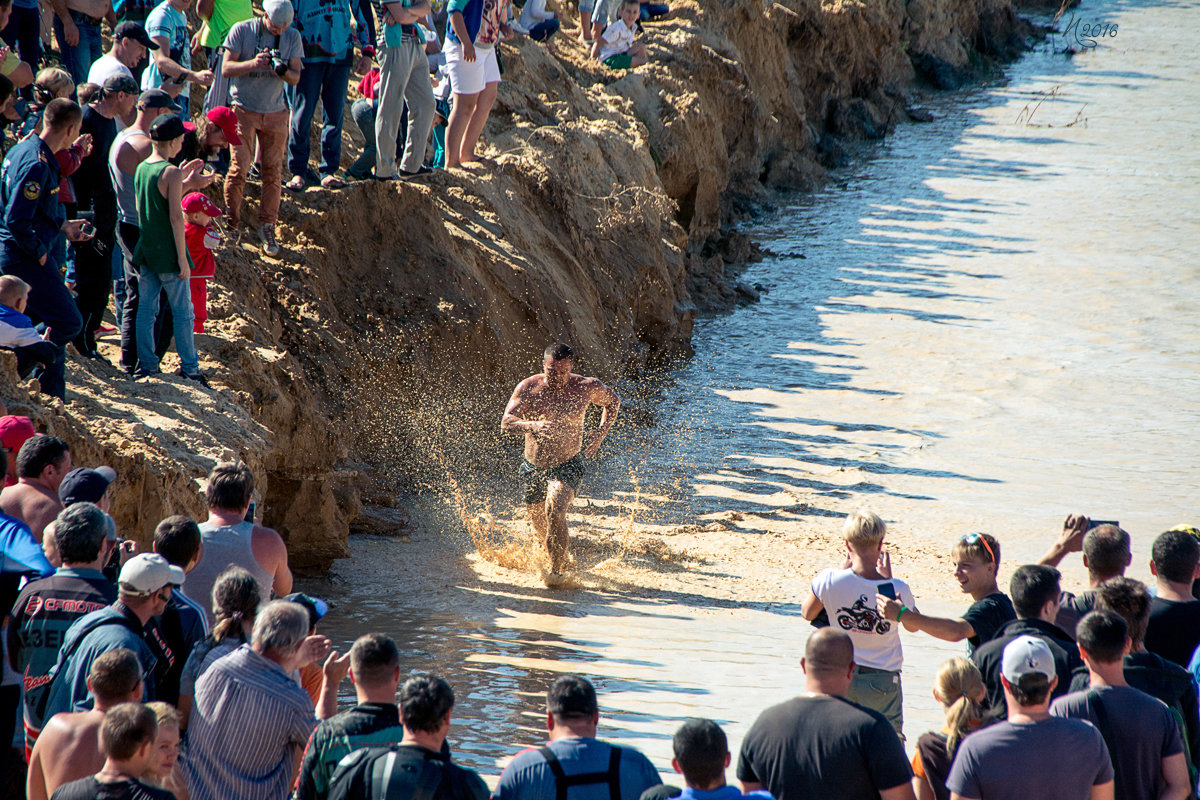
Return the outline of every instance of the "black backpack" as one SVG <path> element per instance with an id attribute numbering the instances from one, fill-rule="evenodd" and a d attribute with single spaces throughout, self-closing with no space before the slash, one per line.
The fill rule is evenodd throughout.
<path id="1" fill-rule="evenodd" d="M 443 762 L 436 756 L 427 757 L 423 749 L 396 744 L 388 747 L 363 748 L 353 751 L 339 762 L 330 780 L 326 800 L 432 800 L 437 794 L 446 771 Z"/>

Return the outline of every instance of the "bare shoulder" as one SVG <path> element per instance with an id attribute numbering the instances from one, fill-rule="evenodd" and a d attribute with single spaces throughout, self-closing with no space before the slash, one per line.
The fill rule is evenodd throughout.
<path id="1" fill-rule="evenodd" d="M 273 552 L 286 551 L 286 546 L 280 534 L 276 530 L 261 525 L 255 524 L 252 533 L 252 546 L 261 546 L 267 548 Z"/>
<path id="2" fill-rule="evenodd" d="M 528 392 L 537 390 L 545 387 L 545 374 L 538 373 L 530 376 L 519 383 L 517 387 L 517 392 Z"/>
<path id="3" fill-rule="evenodd" d="M 577 386 L 581 392 L 594 399 L 602 398 L 606 400 L 610 398 L 616 398 L 616 393 L 599 379 L 594 377 L 590 377 L 578 376 Z"/>
<path id="4" fill-rule="evenodd" d="M 535 374 L 521 381 L 514 390 L 512 397 L 510 401 L 510 405 L 522 399 L 538 393 L 545 387 L 545 379 L 543 374 Z"/>

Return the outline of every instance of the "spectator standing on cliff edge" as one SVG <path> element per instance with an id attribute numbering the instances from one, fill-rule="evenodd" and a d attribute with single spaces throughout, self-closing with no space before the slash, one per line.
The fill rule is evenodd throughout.
<path id="1" fill-rule="evenodd" d="M 589 461 L 594 458 L 617 417 L 620 405 L 619 397 L 598 379 L 573 374 L 574 356 L 570 346 L 555 342 L 544 350 L 543 372 L 525 379 L 516 387 L 502 417 L 501 430 L 506 433 L 523 433 L 525 437 L 524 460 L 518 470 L 524 488 L 524 499 L 535 533 L 546 543 L 551 569 L 544 579 L 549 587 L 561 586 L 568 564 L 569 534 L 565 515 L 583 480 Z M 603 410 L 599 426 L 584 445 L 584 423 L 587 410 L 593 403 Z"/>

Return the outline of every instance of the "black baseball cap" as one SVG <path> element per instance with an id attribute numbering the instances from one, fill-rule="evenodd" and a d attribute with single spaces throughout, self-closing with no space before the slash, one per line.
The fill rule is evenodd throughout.
<path id="1" fill-rule="evenodd" d="M 132 38 L 139 43 L 151 50 L 155 50 L 159 49 L 158 44 L 153 41 L 142 24 L 131 21 L 126 21 L 119 24 L 113 32 L 113 39 L 116 40 L 127 38 Z"/>
<path id="2" fill-rule="evenodd" d="M 183 136 L 186 132 L 183 121 L 176 115 L 163 115 L 153 122 L 150 128 L 150 137 L 153 141 L 168 142 Z"/>
<path id="3" fill-rule="evenodd" d="M 126 74 L 122 73 L 118 73 L 109 76 L 102 85 L 102 90 L 105 95 L 111 95 L 121 92 L 129 94 L 138 95 L 140 91 L 138 84 L 133 78 Z"/>
<path id="4" fill-rule="evenodd" d="M 68 473 L 61 482 L 58 494 L 64 506 L 70 506 L 75 503 L 82 502 L 98 503 L 116 476 L 115 472 L 111 467 L 103 466 L 95 469 L 85 468 L 77 468 Z"/>
<path id="5" fill-rule="evenodd" d="M 168 93 L 160 89 L 150 89 L 141 93 L 138 102 L 138 108 L 143 109 L 166 109 L 177 112 L 182 110 L 174 101 Z"/>

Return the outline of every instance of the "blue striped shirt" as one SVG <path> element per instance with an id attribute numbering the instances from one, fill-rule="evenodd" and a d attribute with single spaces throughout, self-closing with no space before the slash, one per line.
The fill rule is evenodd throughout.
<path id="1" fill-rule="evenodd" d="M 213 663 L 197 681 L 195 699 L 181 759 L 187 787 L 192 800 L 284 800 L 289 794 L 293 765 L 316 725 L 313 703 L 307 694 L 279 665 L 255 652 L 249 645 L 245 645 Z"/>

